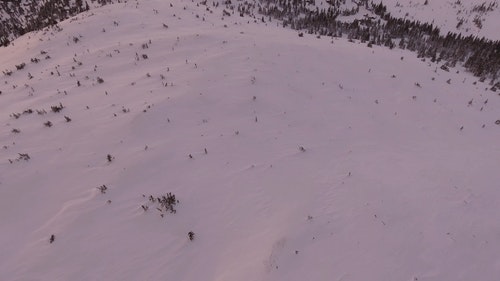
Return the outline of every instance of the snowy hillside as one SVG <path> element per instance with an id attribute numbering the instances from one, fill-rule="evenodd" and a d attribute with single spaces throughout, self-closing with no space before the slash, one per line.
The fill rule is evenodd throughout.
<path id="1" fill-rule="evenodd" d="M 102 6 L 114 0 L 86 0 L 88 1 L 78 0 L 18 0 L 14 1 L 0 1 L 0 46 L 4 46 L 8 45 L 10 41 L 28 32 L 39 30 L 47 26 L 52 25 L 84 11 L 88 11 L 91 8 Z M 118 0 L 115 2 L 121 2 Z"/>
<path id="2" fill-rule="evenodd" d="M 144 0 L 105 6 L 60 23 L 58 27 L 24 35 L 5 48 L 0 48 L 0 113 L 0 275 L 2 280 L 427 280 L 445 281 L 468 280 L 496 281 L 500 275 L 500 227 L 498 223 L 500 144 L 500 95 L 457 66 L 449 72 L 409 51 L 349 42 L 345 39 L 313 36 L 278 27 L 277 22 L 223 14 L 223 9 L 190 1 Z"/>

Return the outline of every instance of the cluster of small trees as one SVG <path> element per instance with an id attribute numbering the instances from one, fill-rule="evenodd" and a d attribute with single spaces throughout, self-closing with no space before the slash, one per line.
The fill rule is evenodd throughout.
<path id="1" fill-rule="evenodd" d="M 164 195 L 157 197 L 150 195 L 148 198 L 149 201 L 154 204 L 158 204 L 156 209 L 161 213 L 162 218 L 164 214 L 163 212 L 167 212 L 174 214 L 177 212 L 175 208 L 179 201 L 176 197 L 175 194 L 169 192 L 165 195 Z M 141 208 L 145 211 L 149 210 L 149 205 L 141 205 Z M 145 197 L 145 195 L 142 196 Z"/>
<path id="2" fill-rule="evenodd" d="M 18 153 L 18 157 L 17 158 L 13 160 L 14 159 L 8 159 L 9 163 L 12 164 L 15 162 L 24 161 L 29 161 L 31 158 L 28 153 Z"/>

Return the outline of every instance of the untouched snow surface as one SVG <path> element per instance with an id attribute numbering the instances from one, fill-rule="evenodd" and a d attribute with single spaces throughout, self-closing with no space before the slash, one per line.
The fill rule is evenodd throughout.
<path id="1" fill-rule="evenodd" d="M 414 53 L 310 36 L 298 37 L 296 32 L 237 16 L 222 18 L 222 11 L 189 2 L 152 0 L 106 6 L 61 23 L 62 31 L 51 30 L 23 35 L 7 48 L 0 49 L 0 66 L 13 72 L 0 78 L 0 230 L 0 275 L 2 280 L 388 280 L 497 280 L 500 275 L 499 173 L 500 157 L 499 95 L 458 68 L 445 73 L 437 65 L 419 61 Z M 158 204 L 147 199 L 173 192 L 179 201 L 175 214 L 157 211 Z M 196 233 L 193 241 L 188 240 L 188 231 Z M 25 69 L 15 70 L 21 62 L 26 62 Z M 50 108 L 64 106 L 58 114 Z M 105 194 L 96 188 L 105 185 Z M 18 153 L 30 155 L 24 160 Z"/>

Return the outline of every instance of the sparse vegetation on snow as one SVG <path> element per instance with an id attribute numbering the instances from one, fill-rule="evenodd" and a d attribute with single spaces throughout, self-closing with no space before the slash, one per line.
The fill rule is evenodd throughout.
<path id="1" fill-rule="evenodd" d="M 498 234 L 500 134 L 500 85 L 495 74 L 495 42 L 479 38 L 468 39 L 464 28 L 479 28 L 473 21 L 477 15 L 485 35 L 497 10 L 496 1 L 436 1 L 401 2 L 333 1 L 324 2 L 135 0 L 111 1 L 34 1 L 22 0 L 24 17 L 0 25 L 0 80 L 0 274 L 2 280 L 289 280 L 467 280 L 496 281 L 500 275 Z M 442 6 L 460 12 L 462 35 L 436 33 L 436 26 L 427 21 L 415 22 L 422 13 Z M 18 17 L 22 10 L 5 1 L 0 6 Z M 12 22 L 21 24 L 8 35 L 3 35 Z M 29 26 L 28 17 L 46 27 Z M 456 19 L 456 13 L 439 16 Z"/>

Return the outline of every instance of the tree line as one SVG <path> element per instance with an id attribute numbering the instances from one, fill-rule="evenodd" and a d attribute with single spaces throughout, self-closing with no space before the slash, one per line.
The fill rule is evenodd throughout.
<path id="1" fill-rule="evenodd" d="M 359 40 L 369 46 L 378 45 L 395 48 L 407 49 L 417 53 L 420 58 L 427 58 L 434 62 L 443 62 L 443 69 L 448 69 L 459 64 L 483 81 L 487 79 L 500 90 L 500 41 L 496 41 L 471 35 L 467 36 L 450 32 L 441 35 L 439 28 L 431 24 L 418 21 L 393 17 L 387 10 L 386 6 L 381 2 L 377 4 L 366 0 L 360 0 L 355 8 L 347 9 L 342 9 L 340 5 L 346 2 L 342 0 L 328 0 L 329 7 L 321 9 L 317 7 L 314 9 L 308 8 L 315 0 L 261 0 L 262 5 L 258 8 L 259 13 L 282 21 L 283 26 L 322 36 L 345 37 L 351 40 Z M 359 11 L 359 7 L 363 7 L 372 12 L 372 16 L 366 15 L 361 19 L 356 19 L 350 22 L 340 21 L 337 17 L 342 16 L 356 15 Z"/>
<path id="2" fill-rule="evenodd" d="M 89 10 L 89 5 L 87 1 L 79 0 L 47 0 L 43 1 L 35 0 L 27 0 L 23 1 L 0 1 L 0 46 L 8 46 L 12 40 L 26 33 L 37 30 L 56 24 L 61 21 L 67 19 L 80 13 Z M 113 2 L 113 0 L 87 0 L 101 6 Z"/>

